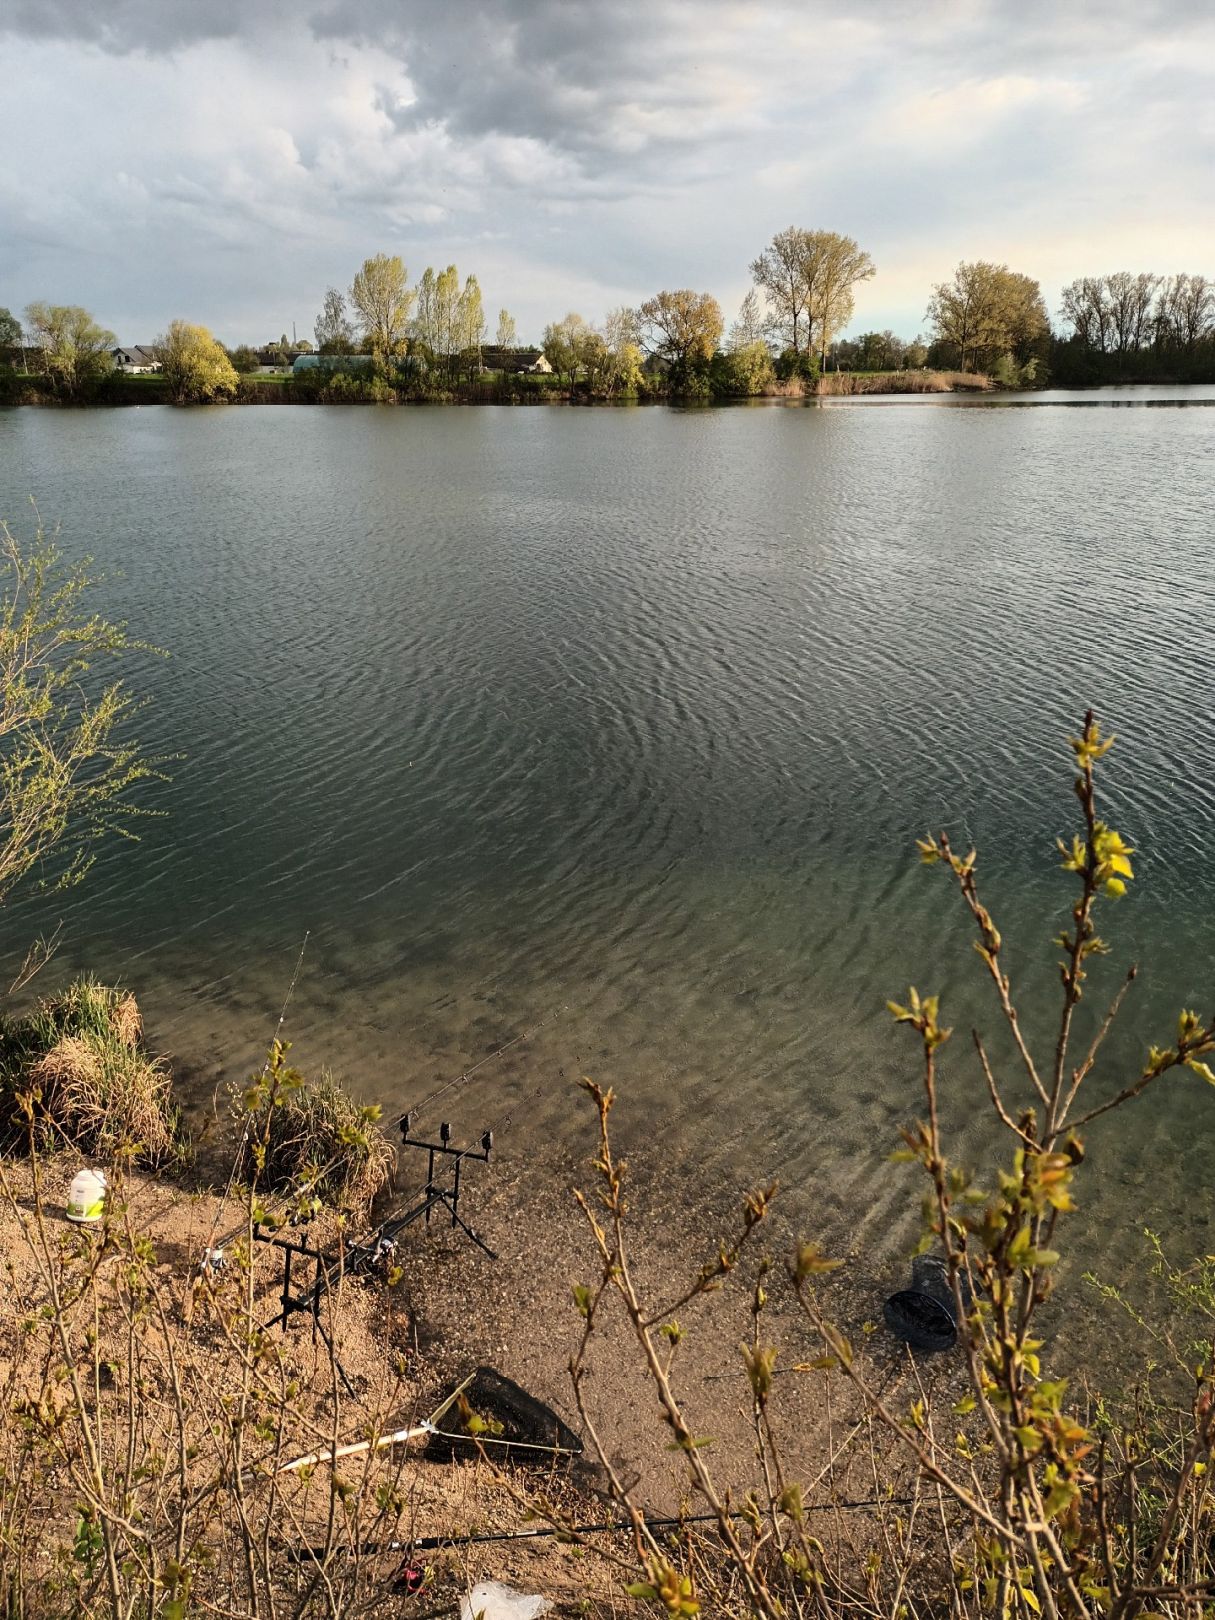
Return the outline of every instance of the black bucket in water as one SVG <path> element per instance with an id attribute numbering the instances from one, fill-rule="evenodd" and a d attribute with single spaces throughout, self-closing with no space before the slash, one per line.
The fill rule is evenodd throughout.
<path id="1" fill-rule="evenodd" d="M 892 1294 L 884 1304 L 884 1318 L 891 1331 L 915 1350 L 938 1352 L 953 1348 L 957 1341 L 956 1307 L 944 1259 L 934 1255 L 919 1255 L 912 1260 L 911 1287 Z"/>

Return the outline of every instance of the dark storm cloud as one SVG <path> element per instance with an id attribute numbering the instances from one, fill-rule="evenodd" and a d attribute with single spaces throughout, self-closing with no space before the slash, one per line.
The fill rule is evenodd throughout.
<path id="1" fill-rule="evenodd" d="M 259 12 L 284 14 L 282 6 L 251 4 L 246 0 L 8 0 L 0 15 L 0 31 L 31 39 L 89 44 L 119 54 L 136 51 L 165 52 L 204 40 L 238 36 Z"/>

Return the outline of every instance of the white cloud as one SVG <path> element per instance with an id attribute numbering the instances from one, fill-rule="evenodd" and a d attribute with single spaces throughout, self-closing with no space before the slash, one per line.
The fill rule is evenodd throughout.
<path id="1" fill-rule="evenodd" d="M 507 303 L 530 335 L 571 306 L 590 316 L 667 284 L 707 287 L 732 311 L 746 286 L 746 265 L 773 232 L 792 222 L 850 231 L 873 253 L 880 274 L 858 293 L 857 324 L 919 328 L 930 287 L 962 257 L 997 257 L 1041 278 L 1050 303 L 1071 276 L 1123 266 L 1215 271 L 1215 227 L 1205 211 L 1215 113 L 1215 15 L 1206 4 L 1024 0 L 884 0 L 880 7 L 836 0 L 616 0 L 606 7 L 551 0 L 314 0 L 309 14 L 283 0 L 14 0 L 5 18 L 6 93 L 0 106 L 0 303 L 19 308 L 35 296 L 83 302 L 131 341 L 145 340 L 176 314 L 207 321 L 230 341 L 265 338 L 292 318 L 307 331 L 327 284 L 344 284 L 367 252 L 401 251 L 414 275 L 428 262 L 477 271 L 492 308 Z"/>

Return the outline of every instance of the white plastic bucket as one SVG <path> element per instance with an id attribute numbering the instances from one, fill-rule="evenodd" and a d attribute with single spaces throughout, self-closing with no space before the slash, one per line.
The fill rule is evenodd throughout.
<path id="1" fill-rule="evenodd" d="M 105 1172 L 84 1168 L 77 1173 L 70 1186 L 65 1213 L 68 1220 L 80 1224 L 86 1224 L 99 1221 L 103 1218 L 107 1186 Z"/>

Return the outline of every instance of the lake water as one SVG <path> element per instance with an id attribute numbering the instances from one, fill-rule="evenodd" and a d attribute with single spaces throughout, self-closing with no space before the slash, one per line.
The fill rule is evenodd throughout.
<path id="1" fill-rule="evenodd" d="M 61 973 L 77 963 L 131 983 L 197 1106 L 262 1055 L 308 936 L 286 1026 L 304 1067 L 330 1066 L 395 1115 L 538 1023 L 545 1027 L 425 1107 L 423 1127 L 449 1117 L 461 1139 L 492 1125 L 517 1163 L 542 1143 L 584 1152 L 588 1121 L 572 1081 L 585 1072 L 619 1091 L 621 1132 L 643 1157 L 729 1182 L 780 1175 L 804 1217 L 847 1222 L 876 1249 L 905 1236 L 918 1199 L 884 1157 L 920 1101 L 915 1057 L 882 1008 L 910 982 L 944 992 L 946 1020 L 996 1029 L 956 896 L 915 862 L 914 837 L 942 824 L 975 843 L 1029 1025 L 1041 1041 L 1069 880 L 1057 871 L 1052 839 L 1075 821 L 1065 737 L 1090 702 L 1121 739 L 1106 771 L 1113 821 L 1141 848 L 1134 894 L 1106 917 L 1113 979 L 1132 956 L 1146 965 L 1096 1093 L 1112 1091 L 1149 1039 L 1170 1040 L 1179 1005 L 1215 1009 L 1215 654 L 1212 650 L 1215 417 L 1215 389 L 1016 399 L 840 401 L 815 409 L 258 409 L 0 412 L 0 513 L 27 534 L 31 494 L 71 554 L 90 552 L 105 572 L 104 605 L 173 655 L 131 671 L 153 701 L 139 723 L 150 747 L 183 753 L 138 846 L 112 842 L 79 891 L 7 907 L 3 941 L 14 959 L 34 931 L 62 922 Z M 1215 1094 L 1188 1074 L 1097 1140 L 1112 1155 L 1083 1188 L 1111 1243 L 1144 1223 L 1200 1222 Z M 977 1157 L 991 1139 L 966 1040 L 948 1049 L 949 1117 Z"/>

